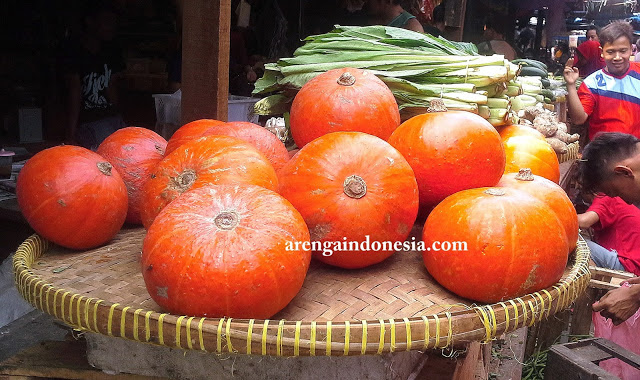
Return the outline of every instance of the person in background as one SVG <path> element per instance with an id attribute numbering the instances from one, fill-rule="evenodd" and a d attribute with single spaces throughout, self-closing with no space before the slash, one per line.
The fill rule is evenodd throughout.
<path id="1" fill-rule="evenodd" d="M 593 262 L 600 267 L 631 272 L 640 277 L 640 209 L 633 205 L 628 204 L 619 197 L 609 197 L 598 193 L 594 198 L 586 213 L 578 214 L 578 221 L 581 229 L 593 228 L 595 237 L 594 241 L 586 240 Z"/>
<path id="2" fill-rule="evenodd" d="M 577 48 L 573 63 L 574 67 L 578 68 L 581 77 L 586 77 L 596 71 L 606 66 L 602 55 L 602 51 L 598 36 L 598 27 L 591 25 L 587 31 L 586 36 L 587 40 L 579 45 Z"/>
<path id="3" fill-rule="evenodd" d="M 580 75 L 579 69 L 573 66 L 573 58 L 567 61 L 563 74 L 567 87 L 567 100 L 569 113 L 574 124 L 583 124 L 589 120 L 588 136 L 590 140 L 599 132 L 625 132 L 640 138 L 640 64 L 636 62 L 630 62 L 632 35 L 633 31 L 630 25 L 623 21 L 615 21 L 603 28 L 599 36 L 602 46 L 602 52 L 606 67 L 596 71 L 587 77 L 577 90 L 575 84 Z"/>
<path id="4" fill-rule="evenodd" d="M 61 63 L 65 73 L 68 95 L 68 123 L 66 133 L 66 142 L 78 145 L 95 150 L 102 141 L 113 132 L 126 126 L 118 109 L 118 84 L 124 68 L 124 61 L 120 51 L 112 42 L 116 35 L 118 10 L 111 2 L 88 2 L 82 16 L 83 31 L 80 36 L 69 41 L 68 46 L 64 47 Z"/>
<path id="5" fill-rule="evenodd" d="M 484 37 L 485 41 L 477 45 L 479 53 L 485 55 L 499 54 L 504 56 L 507 60 L 513 60 L 517 58 L 516 50 L 505 40 L 505 24 L 504 20 L 499 20 L 498 16 L 490 16 L 485 24 Z"/>
<path id="6" fill-rule="evenodd" d="M 404 9 L 400 4 L 401 0 L 367 0 L 365 4 L 365 8 L 370 18 L 371 24 L 376 25 L 385 25 L 393 27 L 402 28 L 422 33 L 425 31 L 422 26 L 415 16 L 404 10 Z"/>
<path id="7" fill-rule="evenodd" d="M 432 20 L 431 21 L 432 25 L 423 25 L 425 33 L 429 33 L 435 37 L 441 36 L 444 30 L 445 26 L 445 10 L 442 2 L 440 5 L 436 6 L 433 10 Z"/>
<path id="8" fill-rule="evenodd" d="M 584 192 L 593 194 L 600 192 L 610 197 L 619 197 L 625 202 L 636 207 L 640 204 L 640 139 L 633 135 L 616 132 L 598 134 L 585 148 L 579 162 L 578 177 Z M 611 290 L 598 301 L 593 304 L 593 310 L 600 313 L 604 318 L 611 318 L 613 323 L 617 325 L 634 315 L 640 307 L 640 277 L 635 277 L 627 281 L 631 286 Z"/>
<path id="9" fill-rule="evenodd" d="M 636 47 L 635 62 L 640 62 L 640 37 L 636 42 Z"/>

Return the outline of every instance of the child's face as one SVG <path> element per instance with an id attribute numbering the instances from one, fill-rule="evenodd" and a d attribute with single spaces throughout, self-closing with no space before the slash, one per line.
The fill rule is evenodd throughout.
<path id="1" fill-rule="evenodd" d="M 628 38 L 623 36 L 610 43 L 605 43 L 602 47 L 603 58 L 604 58 L 608 72 L 614 75 L 622 75 L 626 73 L 630 65 L 629 60 L 632 53 L 632 48 L 631 43 Z"/>

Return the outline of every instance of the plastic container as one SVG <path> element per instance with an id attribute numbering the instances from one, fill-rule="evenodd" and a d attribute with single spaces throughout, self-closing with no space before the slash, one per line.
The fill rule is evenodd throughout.
<path id="1" fill-rule="evenodd" d="M 256 102 L 260 100 L 259 98 L 253 98 L 233 95 L 229 95 L 228 100 L 228 121 L 245 121 L 254 123 L 258 123 L 258 115 L 254 114 L 253 109 Z"/>
<path id="2" fill-rule="evenodd" d="M 13 158 L 15 154 L 13 151 L 7 151 L 1 148 L 0 153 L 0 178 L 6 179 L 11 177 L 12 167 Z"/>
<path id="3" fill-rule="evenodd" d="M 179 90 L 173 94 L 154 94 L 153 97 L 155 101 L 156 119 L 158 124 L 166 124 L 181 125 L 181 91 Z M 258 115 L 254 114 L 253 109 L 255 103 L 261 99 L 233 95 L 229 95 L 228 100 L 228 121 L 246 121 L 256 123 L 258 122 Z"/>

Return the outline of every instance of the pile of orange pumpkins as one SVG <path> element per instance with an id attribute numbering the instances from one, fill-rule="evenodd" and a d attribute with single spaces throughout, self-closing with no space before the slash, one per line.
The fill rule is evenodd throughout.
<path id="1" fill-rule="evenodd" d="M 329 265 L 355 270 L 379 263 L 394 254 L 394 249 L 335 251 L 328 255 L 322 250 L 310 251 L 311 242 L 405 242 L 419 215 L 427 215 L 422 235 L 426 248 L 437 242 L 466 242 L 466 249 L 454 252 L 423 250 L 425 268 L 442 286 L 459 295 L 480 302 L 497 302 L 549 287 L 561 278 L 570 252 L 575 248 L 578 234 L 576 210 L 559 185 L 558 157 L 540 134 L 526 127 L 509 126 L 498 131 L 480 116 L 467 112 L 435 109 L 401 123 L 398 107 L 390 90 L 373 73 L 345 67 L 329 71 L 308 82 L 297 95 L 291 109 L 291 133 L 300 150 L 291 158 L 282 142 L 266 129 L 252 123 L 197 120 L 178 129 L 168 142 L 151 130 L 135 127 L 124 128 L 109 136 L 95 152 L 75 146 L 60 146 L 44 150 L 28 160 L 18 178 L 17 195 L 23 215 L 38 234 L 61 246 L 82 251 L 108 243 L 126 223 L 143 225 L 147 230 L 142 249 L 141 268 L 149 294 L 160 306 L 172 313 L 209 317 L 268 318 L 284 308 L 301 289 L 312 257 Z"/>

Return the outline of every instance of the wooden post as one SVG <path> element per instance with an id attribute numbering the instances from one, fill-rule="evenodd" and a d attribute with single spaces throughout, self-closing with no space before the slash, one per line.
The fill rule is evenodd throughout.
<path id="1" fill-rule="evenodd" d="M 181 112 L 183 124 L 198 119 L 209 118 L 226 121 L 228 109 L 229 63 L 231 0 L 189 0 L 184 2 L 183 16 L 182 51 L 182 95 Z"/>
<path id="2" fill-rule="evenodd" d="M 464 24 L 466 9 L 467 0 L 454 0 L 446 3 L 445 8 L 445 26 L 449 28 L 453 28 L 447 37 L 453 40 L 457 41 L 461 41 L 463 36 Z"/>

